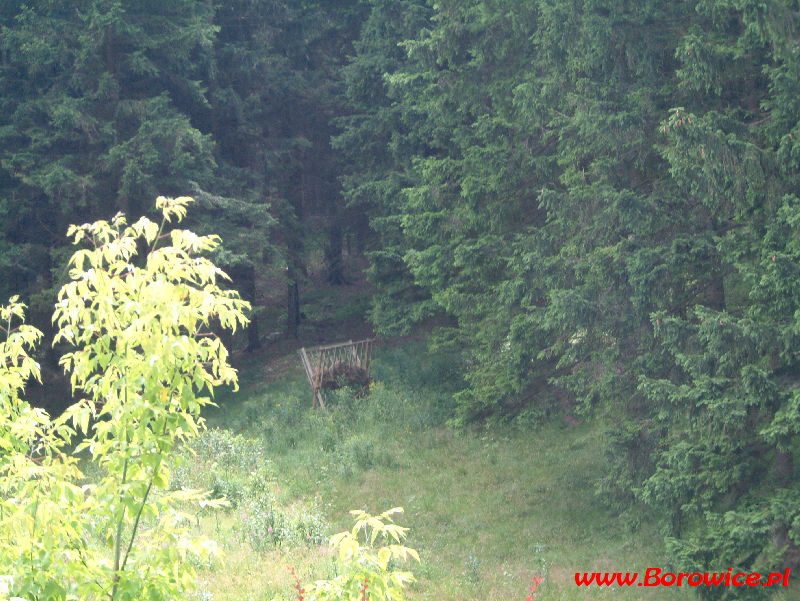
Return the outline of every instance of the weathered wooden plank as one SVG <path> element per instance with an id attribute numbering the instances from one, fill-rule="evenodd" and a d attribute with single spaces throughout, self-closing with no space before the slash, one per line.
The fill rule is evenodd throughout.
<path id="1" fill-rule="evenodd" d="M 306 351 L 304 347 L 302 347 L 299 352 L 309 382 L 313 388 L 314 382 L 310 364 L 307 355 Z"/>
<path id="2" fill-rule="evenodd" d="M 364 366 L 363 366 L 368 375 L 369 373 L 370 366 L 371 360 L 371 353 L 373 344 L 373 340 L 371 339 L 365 342 Z"/>
<path id="3" fill-rule="evenodd" d="M 343 364 L 349 367 L 354 367 L 365 371 L 368 380 L 371 355 L 374 339 L 366 339 L 355 342 L 351 340 L 347 342 L 318 346 L 307 349 L 303 346 L 299 352 L 308 379 L 314 395 L 312 407 L 316 407 L 317 403 L 325 410 L 324 396 L 322 392 L 322 384 L 327 376 L 335 377 Z"/>
<path id="4" fill-rule="evenodd" d="M 338 348 L 347 347 L 353 344 L 358 344 L 364 342 L 372 342 L 376 339 L 367 339 L 354 343 L 351 341 L 333 344 L 327 345 L 323 345 L 314 347 L 307 349 L 310 351 L 325 351 Z"/>

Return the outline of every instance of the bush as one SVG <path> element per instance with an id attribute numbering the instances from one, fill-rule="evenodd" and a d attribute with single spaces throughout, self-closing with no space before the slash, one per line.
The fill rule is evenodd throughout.
<path id="1" fill-rule="evenodd" d="M 250 544 L 254 551 L 264 552 L 283 545 L 319 545 L 323 540 L 323 533 L 326 525 L 320 511 L 315 505 L 307 503 L 297 503 L 287 508 L 279 504 L 273 491 L 278 488 L 267 473 L 262 471 L 251 475 L 248 494 L 241 507 L 240 526 L 241 538 Z"/>
<path id="2" fill-rule="evenodd" d="M 412 558 L 419 562 L 419 556 L 416 550 L 399 544 L 405 539 L 408 529 L 393 523 L 392 515 L 403 512 L 402 508 L 393 508 L 377 516 L 372 516 L 360 510 L 350 511 L 356 520 L 352 529 L 335 535 L 330 540 L 331 546 L 337 550 L 337 576 L 330 580 L 319 580 L 305 588 L 311 601 L 339 601 L 352 599 L 405 601 L 405 586 L 415 580 L 411 572 L 396 569 L 396 562 Z M 298 594 L 304 594 L 297 584 Z M 383 544 L 375 547 L 376 542 Z"/>
<path id="3" fill-rule="evenodd" d="M 202 433 L 181 451 L 179 463 L 175 470 L 172 485 L 173 489 L 188 488 L 197 488 L 211 491 L 213 498 L 225 498 L 234 509 L 240 506 L 247 492 L 248 480 L 243 474 L 248 474 L 262 468 L 265 461 L 260 442 L 222 429 L 211 429 Z"/>
<path id="4" fill-rule="evenodd" d="M 347 467 L 346 472 L 354 471 L 352 468 L 357 468 L 361 470 L 367 470 L 373 466 L 375 458 L 375 445 L 373 440 L 366 435 L 360 434 L 355 434 L 343 441 L 339 447 L 338 451 L 341 466 Z"/>
<path id="5" fill-rule="evenodd" d="M 70 262 L 70 282 L 61 289 L 53 320 L 59 329 L 55 339 L 75 348 L 60 360 L 71 375 L 71 385 L 85 397 L 55 419 L 19 398 L 27 379 L 39 377 L 39 366 L 29 355 L 42 334 L 24 323 L 24 306 L 14 297 L 0 312 L 5 339 L 0 345 L 0 520 L 0 579 L 5 596 L 35 599 L 73 600 L 106 597 L 113 601 L 183 598 L 196 582 L 191 557 L 207 558 L 216 549 L 212 542 L 190 536 L 182 508 L 189 502 L 213 506 L 205 493 L 169 489 L 175 446 L 196 436 L 203 426 L 198 414 L 216 385 L 236 383 L 236 372 L 227 364 L 227 351 L 217 337 L 208 332 L 211 320 L 230 330 L 245 324 L 246 302 L 215 284 L 221 272 L 199 253 L 214 249 L 218 239 L 178 229 L 161 236 L 166 223 L 184 216 L 189 198 L 160 198 L 156 201 L 164 216 L 160 225 L 143 218 L 130 227 L 121 213 L 111 221 L 70 227 L 68 235 L 90 247 L 76 251 Z M 77 457 L 85 455 L 96 467 L 97 481 L 86 484 Z M 147 248 L 146 262 L 135 258 L 140 248 Z M 169 244 L 157 248 L 162 238 L 169 238 Z"/>

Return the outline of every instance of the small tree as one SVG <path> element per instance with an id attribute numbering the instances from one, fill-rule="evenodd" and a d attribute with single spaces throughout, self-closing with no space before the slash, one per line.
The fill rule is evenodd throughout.
<path id="1" fill-rule="evenodd" d="M 71 260 L 70 282 L 61 289 L 53 319 L 59 329 L 54 342 L 64 341 L 76 347 L 60 361 L 71 374 L 72 388 L 86 396 L 55 419 L 18 398 L 27 379 L 38 376 L 38 366 L 28 354 L 42 334 L 30 326 L 12 327 L 12 319 L 23 320 L 24 308 L 15 297 L 0 312 L 7 340 L 0 345 L 0 571 L 7 593 L 27 599 L 93 599 L 128 600 L 181 598 L 195 581 L 188 555 L 206 557 L 215 550 L 212 542 L 187 536 L 186 503 L 212 504 L 203 491 L 169 491 L 171 453 L 177 442 L 193 438 L 203 426 L 200 409 L 210 403 L 214 385 L 236 384 L 236 374 L 227 361 L 227 350 L 208 328 L 212 318 L 231 330 L 246 323 L 246 302 L 216 284 L 226 275 L 200 254 L 218 246 L 217 236 L 199 236 L 180 228 L 163 235 L 165 224 L 184 217 L 190 198 L 158 198 L 157 205 L 164 215 L 160 225 L 143 217 L 131 226 L 120 213 L 111 220 L 70 227 L 68 234 L 77 245 L 88 241 L 91 247 L 76 251 Z M 77 460 L 85 455 L 101 472 L 94 482 L 86 482 Z M 146 257 L 137 256 L 146 247 Z"/>
<path id="2" fill-rule="evenodd" d="M 319 580 L 308 586 L 309 601 L 335 601 L 359 599 L 365 601 L 405 601 L 405 586 L 416 580 L 411 572 L 396 569 L 396 561 L 412 558 L 419 562 L 420 558 L 416 550 L 401 544 L 406 537 L 408 528 L 394 524 L 392 516 L 403 511 L 401 507 L 388 510 L 374 517 L 360 509 L 349 512 L 355 517 L 355 523 L 351 530 L 338 533 L 331 538 L 331 546 L 338 550 L 337 576 L 330 580 Z M 299 601 L 304 600 L 305 589 L 301 588 L 298 581 L 296 587 Z M 377 548 L 376 541 L 384 544 Z"/>

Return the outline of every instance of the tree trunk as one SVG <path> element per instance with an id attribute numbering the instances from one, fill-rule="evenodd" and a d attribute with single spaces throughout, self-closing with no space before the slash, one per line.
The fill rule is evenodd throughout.
<path id="1" fill-rule="evenodd" d="M 712 309 L 716 311 L 724 311 L 726 304 L 724 285 L 724 274 L 720 259 L 719 254 L 715 252 L 712 262 L 713 265 L 711 273 L 709 275 L 710 280 L 707 287 L 706 293 L 705 304 Z"/>
<path id="2" fill-rule="evenodd" d="M 287 276 L 288 280 L 287 285 L 287 337 L 297 339 L 298 337 L 298 326 L 300 322 L 299 297 L 299 293 L 297 281 L 294 268 L 287 268 Z"/>
<path id="3" fill-rule="evenodd" d="M 232 279 L 235 287 L 239 292 L 243 299 L 249 302 L 253 308 L 249 317 L 250 321 L 248 325 L 247 332 L 248 342 L 246 351 L 251 352 L 261 347 L 259 338 L 258 325 L 258 321 L 255 312 L 256 289 L 255 276 L 255 265 L 251 262 L 247 261 L 236 264 L 225 269 L 225 270 Z"/>
<path id="4" fill-rule="evenodd" d="M 784 452 L 779 450 L 775 450 L 775 469 L 776 483 L 780 485 L 787 485 L 793 480 L 794 474 L 794 464 L 792 452 Z"/>
<path id="5" fill-rule="evenodd" d="M 791 539 L 789 535 L 789 525 L 784 523 L 779 523 L 774 526 L 772 535 L 773 543 L 777 549 L 784 550 L 782 561 L 781 569 L 792 568 L 797 568 L 800 564 L 800 549 Z M 792 483 L 794 476 L 794 462 L 792 452 L 786 452 L 776 449 L 774 466 L 775 472 L 775 482 L 777 486 L 788 486 Z"/>
<path id="6" fill-rule="evenodd" d="M 249 353 L 262 347 L 259 336 L 258 319 L 254 309 L 250 317 L 250 321 L 248 325 L 248 341 L 247 350 Z"/>
<path id="7" fill-rule="evenodd" d="M 330 225 L 328 229 L 328 241 L 325 247 L 325 257 L 327 268 L 327 281 L 334 285 L 341 285 L 346 283 L 343 272 L 343 243 L 342 228 L 334 216 L 335 222 Z"/>

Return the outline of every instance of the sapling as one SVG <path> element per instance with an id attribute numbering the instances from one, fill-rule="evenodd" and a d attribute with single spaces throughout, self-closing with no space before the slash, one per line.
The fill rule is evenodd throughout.
<path id="1" fill-rule="evenodd" d="M 365 601 L 404 601 L 406 597 L 406 586 L 415 580 L 412 572 L 397 569 L 394 562 L 411 558 L 419 562 L 419 554 L 415 549 L 402 545 L 409 529 L 394 523 L 392 516 L 403 511 L 399 506 L 373 517 L 360 509 L 349 512 L 356 518 L 351 530 L 338 533 L 331 538 L 331 546 L 338 551 L 337 576 L 330 580 L 320 580 L 306 587 L 308 601 L 341 601 L 347 599 L 357 599 Z"/>
<path id="2" fill-rule="evenodd" d="M 11 319 L 22 320 L 24 307 L 15 298 L 0 313 L 7 321 L 6 340 L 0 347 L 0 450 L 0 571 L 10 595 L 32 600 L 108 599 L 114 601 L 182 598 L 195 581 L 190 554 L 206 558 L 216 549 L 212 542 L 188 534 L 186 504 L 219 505 L 202 491 L 169 490 L 170 465 L 176 444 L 196 436 L 203 426 L 200 410 L 210 403 L 215 385 L 236 385 L 236 371 L 228 364 L 228 352 L 210 328 L 213 322 L 231 331 L 246 324 L 247 303 L 217 283 L 227 276 L 202 254 L 215 249 L 220 239 L 177 229 L 164 233 L 165 226 L 183 218 L 191 198 L 158 198 L 161 224 L 142 218 L 130 226 L 120 212 L 112 220 L 70 227 L 68 234 L 80 246 L 70 261 L 70 282 L 60 290 L 53 318 L 58 330 L 54 340 L 74 347 L 60 359 L 80 400 L 55 419 L 18 398 L 27 379 L 38 376 L 38 366 L 28 354 L 42 334 L 23 324 L 14 328 Z M 78 459 L 96 464 L 100 476 L 89 484 L 79 467 Z"/>

